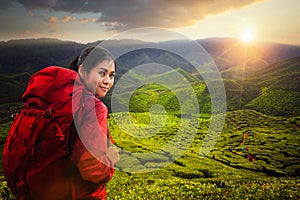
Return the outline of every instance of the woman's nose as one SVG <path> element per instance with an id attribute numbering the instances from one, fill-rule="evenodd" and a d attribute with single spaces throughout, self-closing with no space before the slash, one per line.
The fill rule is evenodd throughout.
<path id="1" fill-rule="evenodd" d="M 103 77 L 103 83 L 108 84 L 110 81 L 109 76 L 107 75 Z"/>

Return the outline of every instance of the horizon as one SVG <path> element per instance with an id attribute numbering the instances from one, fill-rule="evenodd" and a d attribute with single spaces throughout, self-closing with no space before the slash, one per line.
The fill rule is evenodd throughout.
<path id="1" fill-rule="evenodd" d="M 27 1 L 25 2 L 17 0 L 15 1 L 4 1 L 0 6 L 1 12 L 0 24 L 2 28 L 0 35 L 0 41 L 6 41 L 24 39 L 32 39 L 47 38 L 58 39 L 64 41 L 71 41 L 84 44 L 102 40 L 108 40 L 116 37 L 124 32 L 138 28 L 139 29 L 150 27 L 160 28 L 172 31 L 182 35 L 192 40 L 198 40 L 212 38 L 233 38 L 243 40 L 251 39 L 250 43 L 261 42 L 268 42 L 293 45 L 300 45 L 300 27 L 296 20 L 290 20 L 300 18 L 300 3 L 296 0 L 285 1 L 279 0 L 250 0 L 242 2 L 236 1 L 216 1 L 203 2 L 195 1 L 183 2 L 179 1 L 167 2 L 160 2 L 159 7 L 156 1 L 144 2 L 137 0 L 133 4 L 126 1 L 118 2 L 119 1 L 101 2 L 92 0 L 76 1 L 71 4 L 67 4 L 64 0 L 56 0 L 44 2 Z M 152 40 L 159 39 L 160 35 L 158 35 Z M 159 11 L 164 9 L 164 13 Z"/>
<path id="2" fill-rule="evenodd" d="M 138 39 L 127 38 L 117 39 L 113 38 L 113 39 L 102 40 L 90 41 L 84 43 L 84 42 L 77 41 L 65 39 L 58 38 L 52 37 L 39 37 L 35 38 L 34 37 L 30 38 L 17 38 L 5 40 L 0 40 L 0 43 L 5 42 L 3 43 L 19 41 L 32 40 L 57 40 L 61 42 L 74 42 L 74 43 L 86 45 L 92 43 L 107 41 L 123 41 L 121 40 L 137 41 L 147 43 L 149 43 L 154 42 L 152 43 L 166 42 L 175 41 L 179 39 L 174 39 L 159 41 L 146 41 Z M 209 37 L 205 38 L 191 39 L 192 41 L 196 41 L 198 42 L 202 40 L 227 40 L 227 39 L 235 41 L 239 41 L 242 43 L 244 43 L 241 39 L 232 37 Z M 300 48 L 300 44 L 296 44 L 284 43 L 273 41 L 259 41 L 257 40 L 253 42 L 249 42 L 250 45 L 261 44 L 275 44 L 280 45 L 295 46 L 299 46 Z"/>

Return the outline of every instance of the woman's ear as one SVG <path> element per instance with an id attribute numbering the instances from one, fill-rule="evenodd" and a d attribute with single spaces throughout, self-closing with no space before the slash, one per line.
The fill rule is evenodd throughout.
<path id="1" fill-rule="evenodd" d="M 82 65 L 79 65 L 78 68 L 78 73 L 81 79 L 85 80 L 86 73 Z"/>

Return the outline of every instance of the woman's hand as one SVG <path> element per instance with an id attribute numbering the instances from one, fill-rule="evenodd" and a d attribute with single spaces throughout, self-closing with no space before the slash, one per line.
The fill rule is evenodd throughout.
<path id="1" fill-rule="evenodd" d="M 107 151 L 107 155 L 109 159 L 113 162 L 113 164 L 117 163 L 120 159 L 119 156 L 119 152 L 117 148 L 113 146 L 109 146 L 111 147 L 108 147 Z"/>

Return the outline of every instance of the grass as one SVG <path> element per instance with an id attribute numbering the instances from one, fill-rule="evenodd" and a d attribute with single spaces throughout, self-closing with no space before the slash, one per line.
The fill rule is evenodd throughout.
<path id="1" fill-rule="evenodd" d="M 109 120 L 111 132 L 117 144 L 121 149 L 121 160 L 116 166 L 116 172 L 114 177 L 107 185 L 109 195 L 106 199 L 300 199 L 300 181 L 299 177 L 300 161 L 300 148 L 299 144 L 300 136 L 300 117 L 277 117 L 268 115 L 252 110 L 238 110 L 227 113 L 224 128 L 216 144 L 210 153 L 204 157 L 199 157 L 199 153 L 203 144 L 203 140 L 208 131 L 210 119 L 198 119 L 198 128 L 189 127 L 188 120 L 177 116 L 171 115 L 162 116 L 157 113 L 114 113 Z M 0 199 L 13 199 L 6 185 L 5 179 L 1 176 L 0 191 Z M 10 121 L 0 125 L 1 144 L 3 145 L 9 126 Z M 176 147 L 163 148 L 178 136 L 180 130 L 183 133 L 179 140 L 175 142 Z M 189 140 L 190 133 L 196 129 L 195 137 Z M 248 137 L 243 141 L 243 133 L 248 130 Z M 250 154 L 255 158 L 252 162 L 247 159 Z M 242 146 L 246 147 L 248 151 L 241 151 Z M 180 151 L 180 153 L 172 155 L 172 151 Z"/>
<path id="2" fill-rule="evenodd" d="M 300 93 L 298 92 L 289 91 L 281 90 L 272 90 L 265 87 L 265 88 L 262 89 L 261 94 L 257 97 L 251 100 L 246 106 L 248 108 L 254 109 L 256 110 L 260 110 L 264 113 L 269 113 L 275 115 L 287 115 L 285 116 L 291 115 L 295 116 L 297 114 L 295 113 L 300 113 L 300 107 L 298 101 L 300 97 Z"/>
<path id="3" fill-rule="evenodd" d="M 112 181 L 108 184 L 109 194 L 108 199 L 300 199 L 300 181 L 299 177 L 300 161 L 299 134 L 300 122 L 299 117 L 276 117 L 263 114 L 253 110 L 237 110 L 239 111 L 228 112 L 223 132 L 216 145 L 209 155 L 203 158 L 199 158 L 199 151 L 209 124 L 209 120 L 201 120 L 194 140 L 186 152 L 174 161 L 166 154 L 158 159 L 154 156 L 143 160 L 134 154 L 123 154 L 127 168 L 118 167 L 124 171 L 139 166 L 149 167 L 150 160 L 155 163 L 150 167 L 159 168 L 159 163 L 170 162 L 159 170 L 146 173 L 133 173 L 118 171 Z M 172 123 L 165 122 L 168 132 L 159 129 L 153 139 L 149 138 L 135 138 L 119 130 L 114 121 L 110 121 L 113 135 L 118 146 L 132 152 L 147 152 L 152 151 L 171 140 L 181 121 L 172 115 Z M 249 133 L 243 145 L 247 147 L 248 151 L 241 152 L 243 135 L 247 129 Z M 136 118 L 142 119 L 145 114 L 132 114 Z M 252 162 L 246 158 L 251 155 L 255 158 Z M 119 113 L 125 121 L 129 117 Z M 130 148 L 126 145 L 131 142 Z M 164 135 L 163 139 L 158 136 Z"/>
<path id="4" fill-rule="evenodd" d="M 257 174 L 247 171 L 236 171 L 227 167 L 224 171 L 225 175 L 203 178 L 177 177 L 180 172 L 174 173 L 164 170 L 154 172 L 145 174 L 136 174 L 132 175 L 117 171 L 113 179 L 107 185 L 109 195 L 107 199 L 179 199 L 260 199 L 299 199 L 300 195 L 299 191 L 300 185 L 299 179 L 291 178 L 283 178 L 271 177 L 261 174 Z M 219 164 L 211 162 L 211 165 L 217 165 Z M 205 160 L 202 164 L 206 164 Z M 191 175 L 196 173 L 190 173 Z"/>

